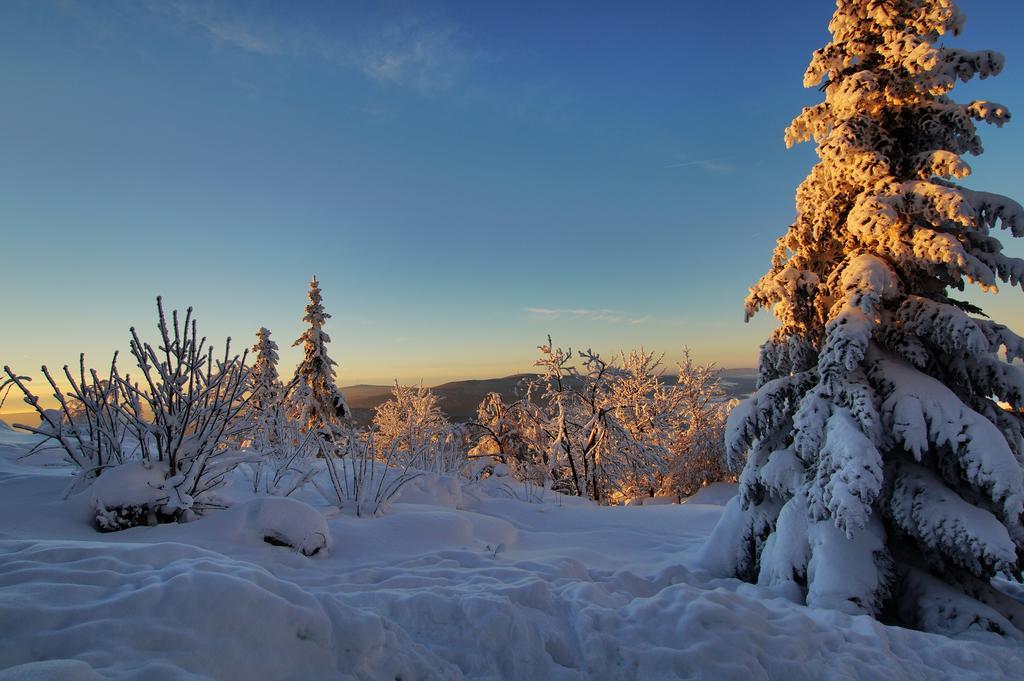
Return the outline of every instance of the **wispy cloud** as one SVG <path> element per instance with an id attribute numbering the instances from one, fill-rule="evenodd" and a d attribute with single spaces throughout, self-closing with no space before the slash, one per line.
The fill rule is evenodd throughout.
<path id="1" fill-rule="evenodd" d="M 455 24 L 429 21 L 413 16 L 405 16 L 376 31 L 359 50 L 345 58 L 366 75 L 381 82 L 412 86 L 425 93 L 447 90 L 453 86 L 471 58 L 464 31 Z"/>
<path id="2" fill-rule="evenodd" d="M 737 160 L 738 156 L 729 156 L 720 158 L 696 160 L 687 161 L 664 166 L 663 169 L 699 168 L 709 172 L 717 173 L 721 174 L 733 172 L 736 168 L 734 164 L 728 163 L 728 161 Z"/>
<path id="3" fill-rule="evenodd" d="M 627 323 L 633 325 L 639 325 L 651 321 L 649 317 L 632 318 L 616 310 L 607 309 L 529 307 L 524 310 L 535 319 L 555 320 L 560 319 L 570 319 L 603 322 L 616 324 Z"/>
<path id="4" fill-rule="evenodd" d="M 207 3 L 202 4 L 180 1 L 167 3 L 149 2 L 142 5 L 159 18 L 179 22 L 187 27 L 197 30 L 217 44 L 267 56 L 280 56 L 289 53 L 286 43 L 281 36 L 251 25 L 247 25 L 246 21 L 238 17 L 225 16 L 212 5 Z"/>
<path id="5" fill-rule="evenodd" d="M 105 33 L 125 19 L 140 18 L 167 31 L 201 36 L 217 47 L 236 50 L 271 58 L 314 58 L 360 74 L 379 83 L 414 89 L 426 94 L 446 91 L 458 85 L 469 65 L 479 58 L 479 47 L 464 27 L 441 17 L 407 12 L 389 15 L 362 15 L 342 9 L 314 23 L 307 15 L 295 13 L 274 17 L 254 13 L 246 7 L 221 0 L 144 0 L 94 4 L 65 0 L 59 5 L 95 28 L 103 27 Z"/>

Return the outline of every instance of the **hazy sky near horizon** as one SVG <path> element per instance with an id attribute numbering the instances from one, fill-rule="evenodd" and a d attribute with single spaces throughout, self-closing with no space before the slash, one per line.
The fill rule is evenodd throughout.
<path id="1" fill-rule="evenodd" d="M 551 332 L 557 344 L 608 352 L 643 345 L 675 356 L 688 344 L 698 360 L 748 367 L 775 321 L 767 313 L 744 325 L 742 297 L 767 267 L 774 241 L 794 218 L 793 192 L 814 162 L 813 145 L 786 150 L 782 130 L 803 106 L 819 101 L 820 93 L 800 86 L 810 52 L 825 43 L 832 2 L 514 2 L 233 3 L 211 0 L 77 2 L 13 0 L 0 5 L 0 232 L 2 236 L 0 361 L 26 373 L 76 360 L 82 350 L 98 367 L 127 342 L 129 325 L 153 337 L 156 294 L 172 307 L 194 306 L 203 334 L 250 346 L 257 326 L 267 325 L 282 348 L 282 366 L 294 366 L 308 279 L 315 273 L 322 283 L 339 383 L 428 382 L 530 371 L 536 347 Z M 961 0 L 968 19 L 959 47 L 1000 49 L 1008 59 L 1003 76 L 957 88 L 957 99 L 990 98 L 1024 116 L 1024 5 L 996 0 Z M 1024 199 L 1024 123 L 983 130 L 987 153 L 975 160 L 970 186 Z M 997 296 L 974 295 L 994 317 L 1024 333 L 1024 293 L 1007 289 Z"/>

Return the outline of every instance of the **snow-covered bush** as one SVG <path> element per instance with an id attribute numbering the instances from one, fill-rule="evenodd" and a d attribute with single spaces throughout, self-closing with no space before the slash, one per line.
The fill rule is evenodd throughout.
<path id="1" fill-rule="evenodd" d="M 130 351 L 140 372 L 138 379 L 118 371 L 115 353 L 107 379 L 100 380 L 96 371 L 86 371 L 83 356 L 77 380 L 66 365 L 63 370 L 72 390 L 63 394 L 45 366 L 41 368 L 59 405 L 59 410 L 44 410 L 25 384 L 6 366 L 7 374 L 42 418 L 39 428 L 23 427 L 56 442 L 76 468 L 78 481 L 96 480 L 128 463 L 161 473 L 163 479 L 158 492 L 144 503 L 134 503 L 123 509 L 118 508 L 111 486 L 116 483 L 104 483 L 102 514 L 121 519 L 108 521 L 98 516 L 97 523 L 105 529 L 117 529 L 129 523 L 127 519 L 150 520 L 188 519 L 207 508 L 221 505 L 211 493 L 225 481 L 225 476 L 243 460 L 243 456 L 229 445 L 247 426 L 239 416 L 244 407 L 248 373 L 245 363 L 246 355 L 231 355 L 229 338 L 220 359 L 200 335 L 190 307 L 182 321 L 175 309 L 169 325 L 159 296 L 157 300 L 159 341 L 155 346 L 141 340 L 133 326 L 131 330 Z M 123 493 L 133 499 L 148 491 L 129 484 Z M 121 472 L 114 479 L 139 480 L 139 476 Z M 147 473 L 144 488 L 152 487 L 151 473 Z"/>
<path id="2" fill-rule="evenodd" d="M 716 375 L 712 367 L 700 367 L 708 378 L 706 391 L 699 391 L 693 378 L 698 368 L 690 361 L 688 349 L 684 349 L 686 364 L 679 365 L 680 372 L 675 382 L 667 383 L 662 366 L 663 357 L 642 349 L 619 353 L 616 363 L 618 370 L 610 375 L 604 399 L 610 405 L 617 420 L 634 441 L 646 443 L 657 458 L 652 465 L 642 467 L 634 465 L 623 471 L 614 494 L 620 500 L 641 496 L 652 496 L 667 484 L 667 476 L 685 460 L 695 465 L 707 458 L 690 451 L 690 443 L 699 443 L 705 436 L 705 422 L 698 410 L 706 404 L 720 399 L 721 395 L 713 391 L 711 377 Z M 690 438 L 684 438 L 685 431 L 690 430 Z M 693 412 L 687 422 L 688 410 Z"/>
<path id="3" fill-rule="evenodd" d="M 375 445 L 373 432 L 363 434 L 349 433 L 341 446 L 333 447 L 324 442 L 322 456 L 331 484 L 330 488 L 317 484 L 317 489 L 328 502 L 342 509 L 351 506 L 358 517 L 375 517 L 381 514 L 403 486 L 420 476 L 423 472 L 411 469 L 410 462 L 416 458 L 395 445 L 382 449 Z"/>
<path id="4" fill-rule="evenodd" d="M 128 374 L 120 381 L 127 425 L 139 447 L 142 459 L 167 465 L 167 478 L 162 486 L 170 498 L 162 507 L 162 512 L 186 519 L 208 506 L 220 506 L 209 494 L 224 483 L 226 475 L 243 460 L 242 454 L 226 445 L 248 426 L 239 417 L 247 403 L 244 395 L 248 383 L 247 350 L 240 356 L 231 354 L 231 338 L 227 339 L 223 355 L 218 359 L 204 337 L 200 337 L 189 307 L 181 324 L 177 310 L 172 311 L 170 325 L 164 313 L 162 300 L 157 297 L 160 340 L 157 345 L 142 341 L 132 326 L 130 351 L 141 373 L 140 379 L 134 383 Z"/>
<path id="5" fill-rule="evenodd" d="M 698 365 L 692 359 L 688 350 L 684 349 L 683 359 L 677 366 L 677 379 L 673 387 L 678 402 L 679 428 L 671 445 L 671 457 L 667 474 L 662 481 L 661 494 L 680 498 L 692 495 L 705 486 L 717 482 L 735 480 L 735 476 L 727 462 L 724 441 L 726 418 L 735 403 L 727 400 L 721 385 L 718 371 L 711 365 Z"/>
<path id="6" fill-rule="evenodd" d="M 787 144 L 815 139 L 820 160 L 797 190 L 797 219 L 776 247 L 770 271 L 752 288 L 746 303 L 748 317 L 763 307 L 772 309 L 781 324 L 762 348 L 758 392 L 730 413 L 727 444 L 731 456 L 748 455 L 738 496 L 712 536 L 709 553 L 721 567 L 748 580 L 797 590 L 808 604 L 859 613 L 895 615 L 908 625 L 951 634 L 971 629 L 1022 635 L 1022 608 L 991 585 L 996 575 L 1020 580 L 1024 548 L 1024 419 L 1024 371 L 1010 363 L 1024 356 L 1024 339 L 950 293 L 972 283 L 987 291 L 1024 284 L 1024 261 L 1004 255 L 995 228 L 1024 237 L 1024 209 L 1010 198 L 965 188 L 955 181 L 971 173 L 962 155 L 982 153 L 975 122 L 1004 124 L 1010 112 L 993 102 L 956 103 L 948 96 L 957 81 L 999 74 L 1004 59 L 991 51 L 971 52 L 942 45 L 940 36 L 959 33 L 965 19 L 951 0 L 842 0 L 830 24 L 832 42 L 814 53 L 804 81 L 807 86 L 821 85 L 826 101 L 803 110 L 786 132 Z"/>
<path id="7" fill-rule="evenodd" d="M 539 347 L 541 358 L 534 364 L 542 370 L 540 376 L 528 382 L 524 397 L 507 405 L 498 394 L 488 395 L 478 408 L 477 418 L 468 425 L 481 433 L 474 455 L 492 456 L 510 467 L 516 478 L 605 503 L 618 503 L 639 495 L 652 496 L 660 491 L 686 487 L 693 480 L 712 482 L 728 476 L 720 449 L 711 444 L 719 439 L 725 406 L 714 368 L 694 365 L 687 351 L 675 383 L 668 381 L 662 366 L 662 357 L 642 349 L 623 353 L 607 362 L 591 350 L 578 353 L 554 347 L 549 338 L 548 343 Z"/>
<path id="8" fill-rule="evenodd" d="M 23 429 L 43 436 L 57 443 L 64 452 L 67 460 L 77 468 L 76 479 L 78 483 L 91 481 L 109 467 L 119 465 L 125 461 L 128 430 L 122 410 L 124 393 L 121 388 L 121 379 L 116 366 L 117 354 L 115 353 L 107 379 L 100 379 L 96 369 L 86 369 L 84 354 L 80 355 L 78 377 L 65 364 L 63 373 L 71 389 L 66 393 L 61 390 L 46 366 L 40 368 L 60 409 L 42 409 L 37 397 L 24 385 L 30 378 L 16 375 L 5 365 L 4 370 L 8 377 L 0 388 L 18 387 L 23 394 L 25 402 L 33 407 L 40 417 L 39 427 L 17 426 Z"/>
<path id="9" fill-rule="evenodd" d="M 403 450 L 411 468 L 438 475 L 449 476 L 457 476 L 461 474 L 468 461 L 468 452 L 465 427 L 460 424 L 454 424 L 446 427 L 436 435 L 436 439 L 432 442 L 424 442 L 420 446 Z"/>
<path id="10" fill-rule="evenodd" d="M 253 448 L 253 454 L 244 468 L 254 493 L 287 497 L 305 486 L 317 472 L 318 466 L 314 460 L 322 450 L 321 438 L 315 431 L 303 431 L 295 422 L 287 421 L 277 428 L 278 437 L 276 442 L 263 449 Z"/>
<path id="11" fill-rule="evenodd" d="M 632 481 L 659 473 L 659 465 L 667 458 L 663 446 L 654 439 L 637 439 L 618 416 L 616 409 L 621 406 L 610 400 L 615 381 L 625 375 L 621 368 L 604 360 L 591 350 L 579 353 L 582 370 L 571 363 L 574 357 L 572 351 L 554 347 L 549 337 L 547 345 L 538 346 L 542 356 L 535 364 L 542 372 L 529 396 L 538 395 L 538 408 L 531 413 L 540 422 L 539 434 L 545 436 L 544 448 L 553 488 L 600 502 L 607 502 L 618 492 L 624 481 Z"/>
<path id="12" fill-rule="evenodd" d="M 538 413 L 538 407 L 529 398 L 516 400 L 507 405 L 500 393 L 488 393 L 478 407 L 475 419 L 467 424 L 470 429 L 480 434 L 470 454 L 474 458 L 493 458 L 501 465 L 507 466 L 517 479 L 542 484 L 549 478 L 545 440 L 546 436 L 540 425 L 544 420 Z"/>
<path id="13" fill-rule="evenodd" d="M 431 389 L 421 384 L 417 386 L 403 386 L 396 381 L 392 389 L 392 398 L 375 407 L 373 421 L 374 439 L 380 449 L 395 448 L 408 451 L 420 450 L 429 445 L 439 443 L 450 427 L 450 423 L 440 408 L 438 399 Z"/>

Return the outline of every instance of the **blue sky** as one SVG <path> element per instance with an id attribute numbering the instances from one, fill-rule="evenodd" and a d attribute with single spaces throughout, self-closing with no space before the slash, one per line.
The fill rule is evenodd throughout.
<path id="1" fill-rule="evenodd" d="M 259 324 L 272 328 L 287 367 L 295 364 L 307 281 L 314 272 L 322 282 L 340 383 L 437 381 L 529 371 L 537 344 L 550 332 L 557 343 L 607 352 L 642 345 L 674 355 L 687 344 L 699 360 L 748 367 L 774 322 L 768 314 L 744 325 L 741 299 L 767 266 L 774 242 L 793 218 L 793 191 L 815 161 L 811 145 L 786 151 L 781 134 L 791 118 L 821 95 L 800 85 L 810 53 L 826 41 L 831 2 L 498 3 L 168 2 L 11 1 L 0 4 L 0 230 L 3 248 L 0 359 L 29 374 L 43 362 L 58 366 L 84 352 L 98 365 L 125 342 L 129 325 L 151 331 L 157 293 L 173 306 L 193 305 L 206 335 L 249 344 Z M 957 88 L 958 99 L 989 98 L 1024 113 L 1024 7 L 997 0 L 962 0 L 968 23 L 958 45 L 1003 50 L 1009 64 L 1000 78 Z M 972 186 L 1024 199 L 1024 125 L 983 131 L 988 152 L 974 161 Z M 983 299 L 993 316 L 1024 333 L 1024 297 L 1019 290 Z"/>

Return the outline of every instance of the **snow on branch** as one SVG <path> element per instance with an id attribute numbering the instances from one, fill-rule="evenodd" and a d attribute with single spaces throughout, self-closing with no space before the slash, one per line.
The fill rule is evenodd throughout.
<path id="1" fill-rule="evenodd" d="M 992 514 L 965 501 L 948 487 L 936 474 L 919 465 L 906 463 L 898 466 L 894 477 L 892 494 L 888 502 L 889 514 L 898 527 L 946 559 L 978 576 L 989 576 L 1000 571 L 1013 572 L 1017 561 L 1016 547 L 1003 524 Z"/>
<path id="2" fill-rule="evenodd" d="M 892 441 L 912 454 L 917 461 L 922 461 L 925 455 L 944 448 L 952 453 L 951 461 L 967 482 L 984 491 L 1003 511 L 1008 522 L 1019 525 L 1024 505 L 1024 473 L 1002 434 L 993 423 L 968 407 L 947 387 L 937 380 L 906 363 L 875 354 L 873 361 L 872 379 L 880 386 L 882 417 Z"/>
<path id="3" fill-rule="evenodd" d="M 864 434 L 847 409 L 838 409 L 829 417 L 825 431 L 825 441 L 820 451 L 815 478 L 809 489 L 809 507 L 813 516 L 819 519 L 831 518 L 834 524 L 851 539 L 856 531 L 865 527 L 872 512 L 872 505 L 880 493 L 883 481 L 882 458 L 872 442 Z"/>

